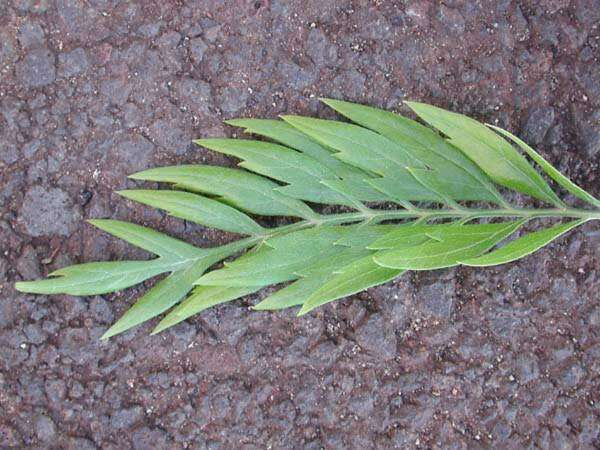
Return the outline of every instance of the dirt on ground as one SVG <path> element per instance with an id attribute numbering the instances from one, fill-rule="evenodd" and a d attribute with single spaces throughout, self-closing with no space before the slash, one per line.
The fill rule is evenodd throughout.
<path id="1" fill-rule="evenodd" d="M 17 294 L 14 281 L 37 278 L 69 263 L 148 256 L 84 223 L 87 218 L 112 217 L 151 226 L 200 245 L 217 245 L 232 236 L 180 221 L 122 199 L 113 191 L 136 184 L 125 175 L 153 166 L 192 162 L 230 165 L 234 162 L 194 146 L 191 138 L 230 135 L 235 131 L 221 122 L 232 117 L 274 117 L 283 113 L 335 117 L 317 101 L 320 96 L 336 97 L 401 111 L 404 98 L 425 101 L 501 125 L 525 138 L 564 173 L 593 194 L 600 194 L 600 6 L 596 0 L 385 1 L 299 0 L 220 1 L 0 0 L 0 447 L 92 449 L 371 448 L 598 448 L 600 387 L 599 230 L 591 222 L 524 260 L 495 268 L 459 268 L 405 276 L 297 319 L 294 311 L 266 313 L 249 311 L 257 296 L 217 307 L 151 338 L 151 322 L 104 343 L 98 337 L 144 292 L 144 286 L 117 294 L 87 298 Z"/>

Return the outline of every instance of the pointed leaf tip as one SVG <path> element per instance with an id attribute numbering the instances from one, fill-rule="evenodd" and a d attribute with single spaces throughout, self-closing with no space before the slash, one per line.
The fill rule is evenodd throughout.
<path id="1" fill-rule="evenodd" d="M 20 282 L 16 282 L 14 285 L 14 287 L 17 291 L 25 293 L 30 293 L 32 292 L 29 287 L 31 284 L 31 282 L 26 281 L 22 281 Z"/>
<path id="2" fill-rule="evenodd" d="M 153 169 L 148 169 L 150 170 L 146 170 L 137 172 L 127 175 L 127 178 L 135 180 L 146 180 L 145 176 L 147 173 L 148 172 L 152 170 Z"/>
<path id="3" fill-rule="evenodd" d="M 224 123 L 231 126 L 245 128 L 248 120 L 252 120 L 253 119 L 243 118 L 236 118 L 232 119 L 228 119 L 224 120 Z"/>
<path id="4" fill-rule="evenodd" d="M 296 317 L 301 317 L 308 313 L 311 309 L 304 310 L 304 306 L 297 312 Z"/>
<path id="5" fill-rule="evenodd" d="M 110 333 L 111 328 L 108 329 L 100 338 L 100 340 L 105 342 L 107 341 L 116 334 Z"/>
<path id="6" fill-rule="evenodd" d="M 332 104 L 336 102 L 341 102 L 341 100 L 334 99 L 325 97 L 319 97 L 318 100 L 326 105 L 331 107 L 331 103 Z"/>

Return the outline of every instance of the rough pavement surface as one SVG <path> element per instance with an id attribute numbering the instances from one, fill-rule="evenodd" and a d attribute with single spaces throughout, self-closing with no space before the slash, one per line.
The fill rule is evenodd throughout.
<path id="1" fill-rule="evenodd" d="M 332 96 L 400 110 L 402 98 L 427 101 L 496 123 L 522 135 L 568 176 L 596 195 L 600 193 L 598 166 L 600 155 L 600 11 L 597 0 L 375 1 L 292 0 L 230 1 L 0 0 L 0 447 L 139 449 L 214 448 L 598 448 L 600 375 L 599 232 L 591 223 L 521 262 L 490 269 L 463 268 L 409 275 L 296 320 L 293 312 L 262 313 L 247 311 L 255 297 L 216 308 L 153 338 L 150 323 L 103 344 L 98 338 L 144 289 L 93 298 L 21 295 L 13 291 L 13 281 L 35 278 L 72 262 L 147 256 L 83 223 L 85 218 L 114 217 L 146 224 L 206 246 L 224 242 L 230 236 L 178 221 L 119 198 L 113 190 L 134 185 L 125 175 L 151 166 L 190 162 L 233 163 L 190 144 L 193 137 L 230 135 L 232 131 L 221 120 L 237 116 L 274 117 L 282 113 L 334 116 L 316 101 L 319 96 Z"/>

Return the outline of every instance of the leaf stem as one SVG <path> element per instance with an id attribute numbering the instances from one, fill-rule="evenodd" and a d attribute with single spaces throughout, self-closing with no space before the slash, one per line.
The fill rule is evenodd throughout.
<path id="1" fill-rule="evenodd" d="M 437 209 L 401 210 L 390 210 L 384 211 L 372 210 L 369 218 L 374 221 L 380 222 L 382 221 L 409 218 L 423 219 L 428 220 L 438 218 L 459 218 L 472 220 L 476 218 L 491 217 L 506 217 L 525 218 L 530 219 L 547 217 L 566 218 L 578 218 L 586 220 L 600 220 L 600 211 L 567 208 L 537 209 L 505 208 L 503 209 Z M 338 214 L 321 216 L 321 223 L 330 225 L 347 223 L 355 221 L 361 221 L 366 217 L 361 213 L 344 213 Z"/>

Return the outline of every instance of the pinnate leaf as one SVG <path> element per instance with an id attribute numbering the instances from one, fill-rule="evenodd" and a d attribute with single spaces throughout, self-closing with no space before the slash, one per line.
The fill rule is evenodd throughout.
<path id="1" fill-rule="evenodd" d="M 251 309 L 258 310 L 276 310 L 288 308 L 295 306 L 302 305 L 310 296 L 315 291 L 324 284 L 327 280 L 331 278 L 331 274 L 320 274 L 298 279 L 272 294 L 257 304 Z"/>
<path id="2" fill-rule="evenodd" d="M 201 262 L 185 270 L 174 272 L 165 278 L 161 280 L 148 291 L 131 306 L 121 318 L 104 333 L 101 339 L 107 339 L 157 316 L 164 312 L 184 298 L 191 289 L 193 280 L 197 278 L 207 267 Z"/>
<path id="3" fill-rule="evenodd" d="M 567 179 L 521 140 L 495 126 L 489 128 L 467 117 L 419 103 L 408 103 L 423 120 L 438 129 L 447 138 L 417 122 L 379 109 L 328 99 L 326 103 L 356 124 L 294 116 L 278 120 L 241 119 L 228 122 L 274 142 L 252 140 L 204 139 L 197 142 L 209 148 L 242 160 L 239 165 L 246 170 L 196 165 L 151 169 L 132 175 L 133 179 L 174 184 L 174 190 L 133 189 L 120 192 L 122 196 L 200 224 L 247 236 L 220 247 L 198 248 L 154 230 L 118 220 L 92 220 L 93 225 L 157 256 L 146 261 L 116 261 L 79 264 L 57 270 L 46 280 L 18 282 L 15 287 L 23 292 L 89 295 L 109 293 L 166 273 L 102 336 L 106 339 L 167 312 L 153 332 L 158 333 L 209 307 L 251 294 L 268 285 L 281 284 L 281 288 L 256 305 L 256 310 L 272 310 L 301 305 L 300 315 L 329 302 L 391 280 L 407 270 L 430 270 L 459 265 L 485 266 L 505 263 L 528 255 L 585 221 L 600 218 L 599 201 Z M 531 164 L 502 135 L 516 143 L 555 182 L 596 209 L 583 210 L 566 207 Z M 556 205 L 557 209 L 524 209 L 512 206 L 499 194 L 496 184 Z M 527 220 L 544 217 L 577 218 L 578 220 L 535 231 L 509 242 L 503 242 Z M 295 217 L 289 222 L 264 218 L 264 227 L 248 215 Z M 305 201 L 342 206 L 340 213 L 329 207 L 310 207 Z M 405 207 L 389 209 L 392 202 Z M 223 267 L 213 268 L 225 259 Z"/>
<path id="4" fill-rule="evenodd" d="M 419 183 L 406 169 L 407 161 L 411 160 L 409 155 L 392 142 L 377 134 L 361 127 L 342 123 L 295 116 L 286 116 L 285 120 L 305 133 L 315 129 L 315 135 L 320 136 L 323 144 L 338 151 L 335 156 L 355 166 L 354 171 L 349 174 L 338 171 L 334 173 L 343 179 L 337 179 L 329 174 L 325 176 L 321 175 L 321 186 L 317 188 L 322 194 L 328 192 L 327 188 L 336 186 L 330 192 L 345 193 L 340 197 L 339 195 L 329 200 L 355 207 L 356 201 L 397 201 L 401 203 L 408 200 L 440 200 L 439 196 Z M 314 192 L 309 196 L 299 196 L 297 186 L 302 183 L 297 184 L 278 189 L 283 193 L 315 201 L 324 201 Z M 394 180 L 386 179 L 367 174 L 371 172 L 393 174 Z M 365 172 L 356 172 L 357 168 L 365 169 Z M 347 164 L 341 163 L 344 167 L 352 167 Z M 416 159 L 413 164 L 420 165 Z"/>
<path id="5" fill-rule="evenodd" d="M 157 316 L 164 312 L 182 300 L 192 288 L 194 282 L 211 266 L 231 254 L 236 248 L 235 244 L 230 247 L 226 246 L 209 249 L 197 249 L 202 252 L 194 258 L 179 261 L 177 268 L 168 276 L 160 281 L 147 292 L 101 337 L 106 339 Z"/>
<path id="6" fill-rule="evenodd" d="M 324 259 L 343 252 L 345 247 L 334 244 L 348 231 L 348 227 L 325 227 L 302 230 L 287 234 L 267 240 L 264 246 L 257 252 L 247 254 L 230 263 L 226 263 L 224 269 L 208 272 L 195 283 L 200 285 L 241 287 L 246 286 L 264 286 L 292 280 L 298 277 L 298 272 Z"/>
<path id="7" fill-rule="evenodd" d="M 337 151 L 336 156 L 343 161 L 365 170 L 387 178 L 371 178 L 367 180 L 373 187 L 397 200 L 403 201 L 418 200 L 439 200 L 439 196 L 423 186 L 408 172 L 407 167 L 425 167 L 419 160 L 415 158 L 404 148 L 384 137 L 372 131 L 359 126 L 335 121 L 318 119 L 296 116 L 284 116 L 283 119 L 301 131 L 309 135 L 323 144 Z"/>
<path id="8" fill-rule="evenodd" d="M 408 223 L 396 226 L 395 228 L 367 245 L 369 249 L 377 250 L 396 249 L 406 248 L 420 245 L 433 239 L 430 234 L 438 228 L 448 225 L 433 225 Z"/>
<path id="9" fill-rule="evenodd" d="M 378 174 L 383 174 L 391 170 L 402 168 L 407 166 L 424 167 L 420 162 L 413 157 L 405 149 L 384 137 L 374 132 L 359 126 L 337 121 L 311 118 L 299 116 L 283 116 L 284 120 L 296 128 L 312 137 L 316 140 L 340 153 L 338 157 L 343 160 L 362 168 Z"/>
<path id="10" fill-rule="evenodd" d="M 257 119 L 235 119 L 226 121 L 229 125 L 244 127 L 246 132 L 269 138 L 285 146 L 296 150 L 314 159 L 340 177 L 345 178 L 352 176 L 365 177 L 366 173 L 352 166 L 345 164 L 333 156 L 332 152 L 305 134 L 297 130 L 286 122 L 279 120 Z"/>

